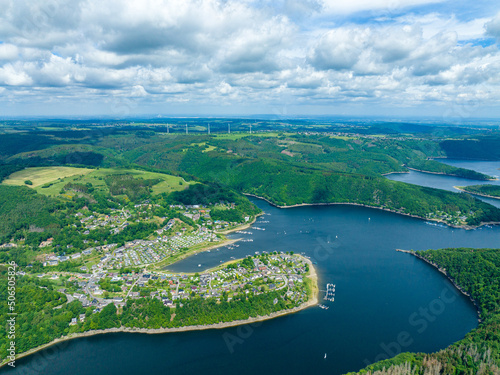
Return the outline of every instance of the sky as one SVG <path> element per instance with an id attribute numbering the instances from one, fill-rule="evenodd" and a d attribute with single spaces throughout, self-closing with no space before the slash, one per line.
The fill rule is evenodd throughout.
<path id="1" fill-rule="evenodd" d="M 307 115 L 378 116 L 431 116 L 445 119 L 500 118 L 500 6 L 497 0 L 292 0 L 0 0 L 0 116 L 111 116 L 117 118 L 135 116 L 227 116 L 268 114 L 280 117 Z"/>

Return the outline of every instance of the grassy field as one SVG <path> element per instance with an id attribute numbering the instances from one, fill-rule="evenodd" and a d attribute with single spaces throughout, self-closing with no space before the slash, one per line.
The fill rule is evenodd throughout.
<path id="1" fill-rule="evenodd" d="M 204 153 L 207 152 L 211 151 L 216 149 L 216 147 L 211 145 L 207 145 L 206 142 L 201 142 L 199 143 L 194 143 L 190 144 L 193 146 L 193 145 L 205 147 L 202 152 Z"/>
<path id="2" fill-rule="evenodd" d="M 65 178 L 77 175 L 86 175 L 95 170 L 92 169 L 68 167 L 37 167 L 33 168 L 30 168 L 14 173 L 2 182 L 7 185 L 15 185 L 20 186 L 25 185 L 25 181 L 28 180 L 32 182 L 31 187 L 36 188 L 47 183 L 58 180 L 60 178 L 64 179 Z"/>
<path id="3" fill-rule="evenodd" d="M 341 139 L 347 141 L 353 139 L 355 139 L 355 137 L 343 136 L 330 136 L 330 138 L 337 139 Z"/>
<path id="4" fill-rule="evenodd" d="M 180 177 L 164 174 L 132 169 L 123 169 L 105 168 L 95 169 L 64 167 L 39 167 L 35 168 L 30 168 L 14 173 L 1 183 L 9 185 L 25 185 L 24 180 L 28 180 L 32 181 L 33 185 L 26 185 L 37 190 L 39 193 L 50 196 L 59 196 L 62 188 L 69 182 L 82 184 L 91 183 L 96 190 L 109 191 L 108 187 L 105 182 L 106 177 L 112 175 L 131 175 L 135 178 L 150 179 L 161 179 L 161 182 L 153 186 L 153 194 L 168 193 L 183 190 L 189 186 L 193 182 L 187 182 Z"/>
<path id="5" fill-rule="evenodd" d="M 277 137 L 282 134 L 285 135 L 289 134 L 287 133 L 278 133 L 266 132 L 252 133 L 252 134 L 245 132 L 241 132 L 236 133 L 233 133 L 229 134 L 225 133 L 216 135 L 216 138 L 225 139 L 236 140 L 245 137 L 249 136 L 270 137 Z M 293 133 L 288 133 L 291 134 Z"/>

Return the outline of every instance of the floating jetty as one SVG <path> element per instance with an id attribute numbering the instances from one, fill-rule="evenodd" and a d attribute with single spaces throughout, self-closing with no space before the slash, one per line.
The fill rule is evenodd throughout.
<path id="1" fill-rule="evenodd" d="M 447 228 L 447 226 L 441 223 L 432 222 L 430 221 L 426 221 L 425 224 L 436 227 L 443 228 Z"/>
<path id="2" fill-rule="evenodd" d="M 335 284 L 328 283 L 327 285 L 326 283 L 326 293 L 324 299 L 328 301 L 333 302 L 334 301 L 335 291 Z"/>
<path id="3" fill-rule="evenodd" d="M 322 309 L 326 309 L 325 310 L 329 309 L 329 307 L 325 305 L 321 304 L 317 305 Z"/>
<path id="4" fill-rule="evenodd" d="M 256 227 L 252 227 L 252 229 L 259 230 L 265 231 L 264 230 L 266 229 L 264 228 Z"/>

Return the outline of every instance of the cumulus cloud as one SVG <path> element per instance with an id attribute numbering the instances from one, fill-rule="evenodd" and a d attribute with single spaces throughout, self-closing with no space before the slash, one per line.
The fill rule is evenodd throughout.
<path id="1" fill-rule="evenodd" d="M 382 9 L 393 10 L 399 9 L 443 2 L 445 0 L 394 0 L 390 1 L 384 0 L 352 0 L 348 1 L 328 0 L 324 0 L 324 7 L 327 12 L 338 14 L 346 14 L 363 11 L 378 10 L 384 10 Z"/>
<path id="2" fill-rule="evenodd" d="M 16 45 L 8 44 L 0 44 L 0 60 L 14 60 L 18 58 L 19 56 L 19 50 Z"/>
<path id="3" fill-rule="evenodd" d="M 146 104 L 153 106 L 162 103 L 187 103 L 195 109 L 200 106 L 249 106 L 261 113 L 267 104 L 281 102 L 327 106 L 333 103 L 379 103 L 387 106 L 432 103 L 439 105 L 464 97 L 473 97 L 480 92 L 482 100 L 492 106 L 499 102 L 500 53 L 497 46 L 477 43 L 487 37 L 500 39 L 500 13 L 492 19 L 485 14 L 467 18 L 467 14 L 446 14 L 441 7 L 431 7 L 439 0 L 355 0 L 348 2 L 328 0 L 281 0 L 274 2 L 262 0 L 146 0 L 142 1 L 110 0 L 104 2 L 96 0 L 0 0 L 0 90 L 4 102 L 33 104 L 49 102 L 92 103 L 118 100 L 131 113 Z M 383 19 L 379 17 L 380 10 L 392 10 Z"/>
<path id="4" fill-rule="evenodd" d="M 33 82 L 32 78 L 24 71 L 21 64 L 18 63 L 14 65 L 10 64 L 7 64 L 0 68 L 0 84 L 8 86 L 24 86 L 31 85 Z"/>
<path id="5" fill-rule="evenodd" d="M 369 30 L 357 29 L 351 29 L 339 28 L 330 30 L 323 35 L 318 43 L 315 47 L 313 52 L 309 60 L 314 67 L 321 69 L 332 69 L 337 70 L 350 69 L 355 65 L 358 60 L 359 56 L 366 45 Z"/>
<path id="6" fill-rule="evenodd" d="M 486 31 L 488 35 L 493 37 L 497 39 L 497 41 L 500 41 L 500 13 L 498 13 L 495 18 L 485 24 Z"/>

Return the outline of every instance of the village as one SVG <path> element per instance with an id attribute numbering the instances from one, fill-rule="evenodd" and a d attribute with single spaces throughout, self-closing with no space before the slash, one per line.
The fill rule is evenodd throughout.
<path id="1" fill-rule="evenodd" d="M 180 253 L 186 253 L 194 248 L 198 250 L 208 246 L 212 246 L 222 242 L 224 238 L 221 232 L 237 229 L 242 223 L 212 220 L 210 216 L 210 208 L 200 205 L 185 206 L 181 205 L 171 205 L 169 209 L 176 210 L 194 222 L 194 227 L 188 225 L 178 218 L 161 217 L 156 219 L 161 221 L 163 226 L 145 239 L 136 239 L 127 242 L 120 246 L 115 243 L 94 246 L 98 241 L 84 239 L 83 243 L 90 247 L 82 251 L 69 254 L 58 255 L 48 252 L 43 259 L 43 266 L 56 266 L 63 262 L 74 261 L 82 263 L 81 272 L 143 266 L 160 262 L 169 257 L 173 258 Z M 154 208 L 160 205 L 136 204 L 133 209 L 113 209 L 111 215 L 98 214 L 89 211 L 86 217 L 81 211 L 75 215 L 83 226 L 79 228 L 83 236 L 88 236 L 93 231 L 101 228 L 115 234 L 119 233 L 129 226 L 131 222 L 145 222 L 154 218 L 153 212 Z M 40 244 L 40 248 L 53 248 L 53 238 L 50 238 Z M 234 209 L 234 204 L 217 204 L 219 209 Z M 72 250 L 72 245 L 67 245 L 68 253 Z M 244 217 L 245 223 L 250 221 L 250 217 Z"/>
<path id="2" fill-rule="evenodd" d="M 162 301 L 165 306 L 173 308 L 184 301 L 197 298 L 207 299 L 212 298 L 217 300 L 230 302 L 235 294 L 257 295 L 274 291 L 282 291 L 281 296 L 299 304 L 308 300 L 305 278 L 309 271 L 309 266 L 303 256 L 284 253 L 265 253 L 230 262 L 205 272 L 192 274 L 175 274 L 164 271 L 149 271 L 122 273 L 111 270 L 97 270 L 91 273 L 51 272 L 37 275 L 37 277 L 49 281 L 58 287 L 58 291 L 66 295 L 67 301 L 79 300 L 83 307 L 92 307 L 94 312 L 98 312 L 112 302 L 117 308 L 124 306 L 129 299 L 148 298 L 155 298 Z M 74 318 L 71 324 L 76 324 L 78 319 Z"/>

